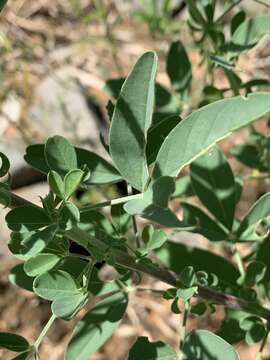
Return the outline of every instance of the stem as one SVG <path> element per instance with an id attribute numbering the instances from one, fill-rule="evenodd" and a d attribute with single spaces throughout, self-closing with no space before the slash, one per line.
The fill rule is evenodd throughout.
<path id="1" fill-rule="evenodd" d="M 243 261 L 241 256 L 237 248 L 237 246 L 238 245 L 234 244 L 233 248 L 235 255 L 234 253 L 235 257 L 236 263 L 242 279 L 243 277 L 244 279 L 245 274 L 245 270 Z"/>
<path id="2" fill-rule="evenodd" d="M 257 354 L 256 355 L 256 360 L 262 360 L 262 354 L 265 346 L 267 342 L 267 337 L 268 339 L 269 332 L 267 331 L 263 339 L 259 350 Z"/>
<path id="3" fill-rule="evenodd" d="M 56 319 L 57 317 L 53 314 L 50 318 L 40 334 L 34 344 L 35 348 L 38 349 L 45 336 L 46 336 L 48 331 Z"/>
<path id="4" fill-rule="evenodd" d="M 182 357 L 183 353 L 183 349 L 186 337 L 186 327 L 189 314 L 190 310 L 190 305 L 189 301 L 185 303 L 185 309 L 183 315 L 182 321 L 180 329 L 180 342 L 179 346 L 180 352 L 180 360 Z"/>
<path id="5" fill-rule="evenodd" d="M 239 4 L 242 0 L 237 0 L 236 2 L 232 4 L 227 8 L 223 14 L 221 14 L 215 22 L 215 24 L 218 24 L 233 8 Z"/>
<path id="6" fill-rule="evenodd" d="M 135 237 L 136 247 L 139 248 L 140 246 L 140 241 L 138 231 L 137 222 L 136 224 L 136 219 L 135 215 L 132 215 L 132 220 L 133 230 Z M 128 183 L 127 185 L 128 193 L 131 197 L 133 194 L 132 188 Z"/>
<path id="7" fill-rule="evenodd" d="M 207 287 L 198 286 L 198 296 L 207 301 L 224 306 L 231 309 L 244 311 L 253 315 L 256 315 L 266 320 L 270 320 L 270 309 L 264 307 L 258 303 L 246 301 L 232 295 L 220 292 Z M 116 248 L 111 248 L 110 251 L 117 264 L 125 268 L 135 271 L 145 273 L 171 286 L 177 287 L 177 275 L 173 272 L 166 269 L 160 268 L 153 264 L 145 264 L 137 261 L 137 259 L 125 252 Z M 100 249 L 100 251 L 108 251 L 108 245 L 101 240 L 97 239 L 81 229 L 74 228 L 64 233 L 68 238 L 78 243 L 87 248 L 87 247 L 94 246 Z M 15 195 L 11 191 L 0 189 L 0 195 L 3 190 L 11 197 L 10 206 L 13 208 L 17 206 L 28 205 L 36 206 L 35 205 Z M 0 204 L 2 204 L 2 200 L 0 196 Z"/>
<path id="8" fill-rule="evenodd" d="M 135 287 L 134 290 L 136 292 L 143 292 L 150 293 L 163 294 L 164 292 L 164 290 L 160 290 L 151 288 Z"/>
<path id="9" fill-rule="evenodd" d="M 71 257 L 78 258 L 89 261 L 90 259 L 91 261 L 91 257 L 89 256 L 84 255 L 80 254 L 73 253 L 69 253 L 68 256 Z"/>
<path id="10" fill-rule="evenodd" d="M 140 199 L 144 196 L 141 194 L 134 194 L 136 195 L 131 195 L 115 199 L 109 200 L 105 202 L 100 203 L 86 206 L 81 209 L 80 210 L 81 213 L 88 212 L 86 211 L 91 210 L 106 207 L 119 204 L 124 203 L 130 200 L 136 199 Z"/>

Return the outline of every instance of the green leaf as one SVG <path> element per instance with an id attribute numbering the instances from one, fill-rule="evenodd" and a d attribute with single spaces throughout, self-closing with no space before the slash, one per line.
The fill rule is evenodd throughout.
<path id="1" fill-rule="evenodd" d="M 192 187 L 191 180 L 189 175 L 186 175 L 176 180 L 175 185 L 175 190 L 171 197 L 172 199 L 177 198 L 193 196 L 195 195 L 194 191 Z"/>
<path id="2" fill-rule="evenodd" d="M 197 287 L 192 287 L 188 288 L 181 288 L 177 290 L 177 297 L 181 299 L 185 302 L 186 302 L 192 298 L 198 291 Z"/>
<path id="3" fill-rule="evenodd" d="M 50 169 L 46 161 L 44 149 L 45 148 L 44 144 L 33 144 L 35 145 L 31 145 L 26 148 L 26 153 L 24 156 L 24 160 L 32 167 L 38 171 L 39 171 L 46 174 L 50 171 Z"/>
<path id="4" fill-rule="evenodd" d="M 131 222 L 131 218 L 129 214 L 126 213 L 123 207 L 123 204 L 119 204 L 111 206 L 111 211 L 112 223 L 119 235 L 123 235 L 124 236 L 128 230 Z"/>
<path id="5" fill-rule="evenodd" d="M 207 307 L 205 303 L 203 302 L 201 303 L 197 303 L 199 304 L 192 305 L 190 310 L 191 314 L 198 316 L 202 316 L 207 310 Z"/>
<path id="6" fill-rule="evenodd" d="M 188 231 L 201 234 L 209 240 L 214 242 L 219 241 L 223 241 L 228 239 L 228 234 L 222 229 L 220 225 L 199 208 L 193 205 L 186 203 L 182 202 L 181 205 L 184 211 L 183 221 L 191 226 L 194 225 L 194 227 Z"/>
<path id="7" fill-rule="evenodd" d="M 246 270 L 245 277 L 245 285 L 248 286 L 252 286 L 256 285 L 263 280 L 264 277 L 266 273 L 267 268 L 265 264 L 259 261 L 252 261 L 248 266 Z"/>
<path id="8" fill-rule="evenodd" d="M 33 350 L 31 349 L 30 351 L 24 352 L 18 355 L 11 359 L 12 360 L 28 360 L 30 355 L 34 354 L 33 353 Z"/>
<path id="9" fill-rule="evenodd" d="M 66 296 L 58 298 L 52 302 L 52 311 L 55 316 L 64 320 L 69 320 L 75 316 L 82 308 L 85 305 L 88 300 L 88 293 L 84 294 L 83 293 L 79 293 L 71 296 Z"/>
<path id="10" fill-rule="evenodd" d="M 77 207 L 77 206 L 70 202 L 66 202 L 60 211 L 59 216 L 59 225 L 61 229 L 66 230 L 70 230 L 73 226 L 73 225 L 78 223 L 80 220 L 80 213 L 78 208 Z"/>
<path id="11" fill-rule="evenodd" d="M 260 15 L 246 20 L 239 25 L 233 34 L 231 41 L 231 46 L 228 48 L 231 50 L 242 51 L 250 48 L 256 45 L 257 42 L 266 34 L 270 32 L 270 15 Z"/>
<path id="12" fill-rule="evenodd" d="M 229 309 L 225 309 L 225 316 L 222 322 L 220 329 L 218 330 L 217 335 L 218 335 L 231 344 L 239 343 L 240 341 L 244 340 L 245 336 L 245 334 L 243 330 L 239 327 L 239 324 L 242 318 L 246 317 L 246 313 L 244 312 Z"/>
<path id="13" fill-rule="evenodd" d="M 199 109 L 180 122 L 169 134 L 163 143 L 159 151 L 156 161 L 153 174 L 155 178 L 165 175 L 175 177 L 183 168 L 205 152 L 214 144 L 227 136 L 232 132 L 246 125 L 259 118 L 270 111 L 270 93 L 254 93 L 249 95 L 245 98 L 240 96 L 222 100 L 213 103 Z"/>
<path id="14" fill-rule="evenodd" d="M 20 231 L 24 227 L 29 230 L 34 230 L 39 229 L 51 224 L 51 220 L 47 215 L 44 210 L 38 207 L 30 205 L 24 205 L 11 210 L 6 216 L 5 220 L 9 228 L 14 231 Z"/>
<path id="15" fill-rule="evenodd" d="M 150 342 L 147 337 L 138 337 L 135 343 L 129 351 L 128 360 L 142 360 L 140 359 L 149 360 L 169 360 L 173 359 L 176 355 L 174 349 L 170 346 L 160 341 L 156 342 Z"/>
<path id="16" fill-rule="evenodd" d="M 65 195 L 65 190 L 64 183 L 61 177 L 56 171 L 52 170 L 50 170 L 48 174 L 48 183 L 52 192 L 56 194 L 60 199 L 64 199 Z"/>
<path id="17" fill-rule="evenodd" d="M 265 337 L 266 331 L 266 330 L 263 324 L 256 324 L 246 333 L 245 337 L 245 341 L 246 341 L 248 345 L 252 345 L 260 341 Z"/>
<path id="18" fill-rule="evenodd" d="M 239 356 L 232 346 L 220 337 L 209 331 L 205 330 L 195 330 L 186 338 L 185 343 L 183 349 L 183 360 L 220 360 L 240 360 Z"/>
<path id="19" fill-rule="evenodd" d="M 236 195 L 235 191 L 236 189 L 234 176 L 230 166 L 222 152 L 217 147 L 213 147 L 210 152 L 200 157 L 194 162 L 191 165 L 191 171 L 190 173 L 192 184 L 196 194 L 202 203 L 228 230 L 232 230 L 236 203 Z"/>
<path id="20" fill-rule="evenodd" d="M 84 173 L 82 170 L 78 169 L 75 169 L 71 170 L 65 175 L 64 180 L 64 188 L 65 200 L 69 199 L 69 198 L 77 189 L 81 183 L 83 179 Z"/>
<path id="21" fill-rule="evenodd" d="M 70 274 L 61 270 L 55 270 L 41 275 L 34 279 L 34 292 L 39 296 L 45 299 L 53 301 L 59 298 L 69 296 L 71 297 L 79 293 L 79 289 L 77 284 L 73 278 Z"/>
<path id="22" fill-rule="evenodd" d="M 231 21 L 231 35 L 235 34 L 234 33 L 241 24 L 242 23 L 243 23 L 246 17 L 246 13 L 242 10 L 238 11 L 233 17 Z"/>
<path id="23" fill-rule="evenodd" d="M 262 321 L 259 317 L 249 315 L 243 318 L 242 318 L 239 324 L 239 325 L 242 330 L 246 332 L 245 337 L 246 342 L 250 345 L 252 345 L 257 342 L 261 341 L 264 337 L 266 333 L 266 329 Z"/>
<path id="24" fill-rule="evenodd" d="M 65 360 L 88 360 L 91 354 L 97 351 L 114 332 L 118 326 L 125 312 L 127 305 L 127 298 L 125 294 L 121 293 L 117 293 L 106 299 L 100 302 L 88 311 L 84 317 L 77 323 L 73 332 L 65 354 Z M 112 291 L 117 289 L 117 285 L 111 284 L 105 288 L 108 291 Z"/>
<path id="25" fill-rule="evenodd" d="M 141 247 L 136 249 L 141 255 L 145 255 L 149 253 L 149 251 L 159 248 L 165 243 L 167 239 L 167 235 L 166 234 L 163 230 L 156 229 L 151 225 L 147 225 L 143 230 L 142 234 L 142 238 L 144 242 L 144 247 Z"/>
<path id="26" fill-rule="evenodd" d="M 23 337 L 22 336 L 11 333 L 5 332 L 0 332 L 0 348 L 3 348 L 11 351 L 18 352 L 22 352 L 28 349 L 30 346 L 27 340 Z"/>
<path id="27" fill-rule="evenodd" d="M 153 125 L 149 130 L 147 136 L 146 155 L 148 164 L 150 164 L 154 162 L 158 153 L 159 150 L 164 140 L 169 133 L 176 125 L 180 123 L 181 119 L 179 116 L 168 116 L 170 117 L 166 117 L 158 122 L 158 123 Z"/>
<path id="28" fill-rule="evenodd" d="M 115 79 L 111 79 L 107 80 L 103 89 L 107 95 L 111 98 L 117 99 L 119 96 L 123 85 L 125 80 L 125 78 L 117 78 Z"/>
<path id="29" fill-rule="evenodd" d="M 157 64 L 157 57 L 155 53 L 151 52 L 147 52 L 138 60 L 122 87 L 119 99 L 117 101 L 114 112 L 111 125 L 109 142 L 110 150 L 113 160 L 121 174 L 135 189 L 142 191 L 145 187 L 149 178 L 147 163 L 145 152 L 147 131 L 151 124 L 154 105 L 155 83 L 155 79 Z"/>
<path id="30" fill-rule="evenodd" d="M 0 0 L 0 11 L 2 11 L 6 4 L 7 4 L 8 0 Z"/>
<path id="31" fill-rule="evenodd" d="M 186 51 L 183 44 L 179 40 L 171 44 L 167 58 L 166 69 L 173 87 L 175 91 L 179 92 L 183 96 L 185 93 L 187 96 L 190 91 L 192 79 L 192 68 Z"/>
<path id="32" fill-rule="evenodd" d="M 23 264 L 19 264 L 12 268 L 9 275 L 9 281 L 14 285 L 29 291 L 33 291 L 33 278 L 26 275 L 25 271 L 24 270 Z"/>
<path id="33" fill-rule="evenodd" d="M 42 230 L 33 231 L 29 232 L 12 232 L 10 240 L 8 244 L 9 249 L 18 259 L 22 260 L 26 260 L 33 256 L 34 256 L 41 252 L 53 239 L 56 233 L 56 229 L 57 229 L 56 225 L 51 225 Z"/>
<path id="34" fill-rule="evenodd" d="M 40 275 L 50 270 L 55 266 L 58 264 L 61 259 L 59 256 L 52 254 L 41 253 L 27 260 L 24 265 L 24 270 L 28 276 L 30 276 L 34 277 L 38 275 Z"/>
<path id="35" fill-rule="evenodd" d="M 237 240 L 241 241 L 241 240 L 245 241 L 246 239 L 246 235 L 247 233 L 256 232 L 256 227 L 260 221 L 261 221 L 266 218 L 270 215 L 270 202 L 269 200 L 270 196 L 270 192 L 269 192 L 260 197 L 253 205 L 248 212 L 244 218 L 241 222 L 239 227 L 237 231 Z M 257 236 L 257 240 L 258 240 L 262 237 Z M 252 237 L 251 240 L 253 240 Z"/>
<path id="36" fill-rule="evenodd" d="M 185 287 L 190 287 L 194 285 L 195 285 L 197 279 L 196 276 L 193 266 L 186 266 L 188 267 L 184 267 L 182 271 L 181 270 L 180 279 L 181 281 Z"/>
<path id="37" fill-rule="evenodd" d="M 260 156 L 257 147 L 253 145 L 249 144 L 235 144 L 230 151 L 231 154 L 236 157 L 238 161 L 239 161 L 246 166 L 251 167 L 249 168 L 257 169 L 261 171 L 265 171 L 267 170 L 263 165 L 260 159 Z"/>
<path id="38" fill-rule="evenodd" d="M 1 163 L 0 172 L 0 177 L 1 177 L 5 176 L 8 172 L 10 168 L 10 163 L 8 159 L 5 154 L 4 155 L 1 151 L 0 154 Z M 0 12 L 1 10 L 1 3 L 0 5 Z"/>
<path id="39" fill-rule="evenodd" d="M 174 192 L 175 188 L 173 179 L 169 177 L 161 177 L 150 184 L 146 192 L 142 195 L 142 199 L 136 199 L 128 201 L 124 206 L 124 209 L 131 215 L 139 215 L 142 217 L 167 227 L 184 228 L 188 228 L 188 226 L 179 220 L 169 208 L 167 207 L 170 195 Z"/>
<path id="40" fill-rule="evenodd" d="M 162 262 L 169 268 L 173 271 L 179 274 L 186 266 L 193 266 L 196 271 L 201 270 L 205 271 L 208 273 L 213 273 L 218 276 L 219 279 L 229 284 L 236 284 L 236 281 L 239 276 L 239 273 L 232 263 L 227 260 L 223 257 L 217 255 L 209 251 L 194 247 L 178 243 L 175 243 L 171 241 L 167 241 L 162 248 L 156 250 L 156 253 Z"/>
<path id="41" fill-rule="evenodd" d="M 77 156 L 78 168 L 86 164 L 90 171 L 90 177 L 84 182 L 87 184 L 104 184 L 118 182 L 122 180 L 122 178 L 117 170 L 108 162 L 98 155 L 88 150 L 79 148 L 75 148 L 76 154 Z M 50 170 L 46 162 L 44 151 L 44 144 L 30 145 L 26 150 L 26 154 L 24 158 L 27 163 L 34 168 L 39 171 L 43 173 L 47 174 Z"/>
<path id="42" fill-rule="evenodd" d="M 108 162 L 97 154 L 85 149 L 77 148 L 76 147 L 76 151 L 78 162 L 79 167 L 86 164 L 90 171 L 90 177 L 84 182 L 87 184 L 108 184 L 117 182 L 122 181 L 122 178 L 118 171 L 115 168 L 115 167 Z"/>
<path id="43" fill-rule="evenodd" d="M 57 172 L 62 176 L 63 176 L 71 170 L 78 168 L 76 153 L 74 147 L 62 136 L 57 135 L 49 138 L 46 142 L 44 150 L 46 160 L 48 165 L 51 170 L 55 170 Z"/>

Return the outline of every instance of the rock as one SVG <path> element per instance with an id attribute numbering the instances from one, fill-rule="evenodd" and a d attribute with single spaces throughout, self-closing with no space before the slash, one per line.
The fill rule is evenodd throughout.
<path id="1" fill-rule="evenodd" d="M 14 95 L 10 94 L 4 102 L 1 107 L 0 126 L 0 151 L 7 155 L 11 163 L 11 171 L 19 169 L 25 165 L 23 158 L 23 156 L 26 144 L 22 136 L 16 128 L 19 122 L 21 115 L 21 104 L 18 98 Z"/>
<path id="2" fill-rule="evenodd" d="M 56 71 L 45 78 L 41 82 L 37 87 L 34 94 L 33 105 L 30 111 L 30 125 L 37 138 L 44 140 L 49 136 L 56 134 L 65 136 L 72 142 L 77 145 L 83 146 L 99 152 L 104 150 L 99 141 L 99 133 L 103 125 L 102 120 L 98 117 L 97 113 L 88 101 L 81 87 L 72 74 L 71 70 L 67 67 Z"/>

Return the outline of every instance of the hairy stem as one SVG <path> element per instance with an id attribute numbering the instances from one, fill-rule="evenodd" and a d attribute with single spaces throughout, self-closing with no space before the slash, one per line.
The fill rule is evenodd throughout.
<path id="1" fill-rule="evenodd" d="M 199 286 L 198 289 L 198 296 L 205 300 L 231 309 L 244 311 L 263 318 L 270 321 L 270 309 L 264 307 L 258 303 L 246 301 L 232 295 L 220 292 L 210 288 Z M 117 264 L 125 268 L 135 271 L 147 274 L 169 285 L 173 286 L 177 286 L 177 276 L 174 272 L 158 267 L 153 264 L 145 264 L 137 261 L 137 259 L 125 252 L 116 248 L 110 248 L 111 254 L 114 258 Z M 94 246 L 98 248 L 102 251 L 108 252 L 108 245 L 101 240 L 97 239 L 81 229 L 74 228 L 66 232 L 66 236 L 88 249 L 89 247 Z M 0 204 L 1 202 L 1 192 L 4 191 L 9 194 L 10 200 L 9 207 L 13 208 L 19 206 L 32 204 L 31 203 L 17 196 L 5 189 L 4 190 L 0 188 Z"/>

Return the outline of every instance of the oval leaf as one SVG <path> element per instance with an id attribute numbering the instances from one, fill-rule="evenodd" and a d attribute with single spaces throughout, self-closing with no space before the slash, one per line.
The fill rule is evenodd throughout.
<path id="1" fill-rule="evenodd" d="M 63 181 L 61 177 L 56 171 L 52 170 L 48 172 L 48 182 L 49 186 L 53 193 L 54 193 L 61 199 L 63 199 L 65 196 L 65 189 Z"/>
<path id="2" fill-rule="evenodd" d="M 158 154 L 153 174 L 155 178 L 166 175 L 175 177 L 183 168 L 209 149 L 214 144 L 227 136 L 232 132 L 246 125 L 259 118 L 270 111 L 270 93 L 251 93 L 245 98 L 240 96 L 222 100 L 216 102 L 199 109 L 180 122 L 169 134 L 162 145 Z"/>
<path id="3" fill-rule="evenodd" d="M 245 233 L 249 232 L 256 227 L 257 224 L 263 219 L 269 216 L 270 214 L 270 191 L 259 198 L 253 205 L 242 221 L 239 227 L 237 232 L 238 240 L 242 240 L 241 239 L 245 240 Z M 258 235 L 258 240 L 260 239 Z"/>
<path id="4" fill-rule="evenodd" d="M 26 261 L 24 265 L 24 269 L 27 275 L 30 276 L 34 277 L 38 275 L 42 274 L 52 269 L 61 259 L 61 258 L 53 254 L 49 254 L 43 253 L 30 258 L 30 259 Z"/>
<path id="5" fill-rule="evenodd" d="M 12 268 L 9 275 L 9 281 L 14 285 L 29 291 L 33 291 L 33 278 L 27 276 L 24 270 L 23 264 L 19 264 Z"/>
<path id="6" fill-rule="evenodd" d="M 109 143 L 111 155 L 120 173 L 132 186 L 138 190 L 144 190 L 149 177 L 145 152 L 147 131 L 151 124 L 154 105 L 155 83 L 155 78 L 157 66 L 157 57 L 155 53 L 151 52 L 147 52 L 138 60 L 131 72 L 125 81 L 122 88 L 114 110 L 110 132 Z"/>
<path id="7" fill-rule="evenodd" d="M 88 299 L 88 293 L 84 294 L 82 293 L 78 293 L 78 294 L 70 296 L 61 297 L 55 300 L 54 301 L 52 305 L 52 311 L 55 316 L 64 320 L 69 320 L 77 314 L 82 308 L 86 303 Z"/>
<path id="8" fill-rule="evenodd" d="M 256 16 L 252 18 L 246 20 L 240 24 L 234 33 L 232 37 L 231 42 L 232 50 L 237 50 L 241 51 L 255 46 L 258 41 L 262 38 L 262 36 L 270 32 L 270 15 L 262 15 L 260 16 Z"/>
<path id="9" fill-rule="evenodd" d="M 22 336 L 11 333 L 5 332 L 0 332 L 0 348 L 8 349 L 8 350 L 16 352 L 21 352 L 26 351 L 29 347 L 30 346 L 27 340 L 23 337 Z"/>
<path id="10" fill-rule="evenodd" d="M 70 274 L 61 270 L 55 270 L 57 271 L 52 271 L 39 276 L 35 279 L 34 284 L 34 292 L 39 296 L 45 299 L 53 301 L 58 298 L 69 296 L 78 295 L 79 291 L 77 284 Z"/>
<path id="11" fill-rule="evenodd" d="M 191 85 L 192 77 L 192 67 L 185 49 L 183 45 L 180 41 L 172 42 L 168 55 L 167 60 L 167 72 L 170 78 L 173 88 L 178 92 L 183 95 L 189 93 Z"/>
<path id="12" fill-rule="evenodd" d="M 113 333 L 118 326 L 125 312 L 127 305 L 127 297 L 122 293 L 118 293 L 100 302 L 87 312 L 85 316 L 78 322 L 73 332 L 72 337 L 65 353 L 65 360 L 88 360 L 91 354 L 97 351 Z M 115 290 L 119 288 L 113 284 L 109 284 L 105 290 L 109 291 Z"/>
<path id="13" fill-rule="evenodd" d="M 232 346 L 220 337 L 209 331 L 205 330 L 196 330 L 189 335 L 185 341 L 183 349 L 183 359 L 186 360 L 223 360 L 240 360 L 239 356 Z"/>
<path id="14" fill-rule="evenodd" d="M 46 141 L 44 152 L 45 150 L 45 155 L 46 161 L 50 169 L 54 170 L 63 176 L 70 170 L 77 168 L 77 158 L 75 150 L 73 146 L 62 136 L 56 135 L 56 136 L 48 138 L 47 143 Z"/>
<path id="15" fill-rule="evenodd" d="M 200 157 L 194 162 L 191 165 L 191 173 L 190 173 L 192 184 L 196 194 L 205 207 L 229 230 L 231 230 L 234 218 L 236 202 L 236 188 L 234 176 L 230 166 L 222 152 L 215 146 L 210 152 Z"/>
<path id="16" fill-rule="evenodd" d="M 176 354 L 173 348 L 170 346 L 160 341 L 156 342 L 150 342 L 147 337 L 139 337 L 135 343 L 130 350 L 128 358 L 128 360 L 142 360 L 140 359 L 149 360 L 170 360 L 174 358 L 175 358 Z"/>
<path id="17" fill-rule="evenodd" d="M 44 210 L 38 207 L 29 205 L 26 205 L 13 209 L 7 214 L 5 219 L 9 228 L 14 231 L 19 231 L 24 228 L 28 230 L 32 230 L 39 229 L 46 226 L 46 225 L 50 225 L 51 221 L 47 215 Z"/>
<path id="18" fill-rule="evenodd" d="M 0 177 L 1 177 L 5 176 L 8 172 L 10 168 L 10 163 L 7 157 L 1 152 L 0 153 L 1 164 L 0 171 Z"/>
<path id="19" fill-rule="evenodd" d="M 64 189 L 65 199 L 67 200 L 77 189 L 81 183 L 83 179 L 84 175 L 84 173 L 82 170 L 78 169 L 73 169 L 66 174 L 64 180 Z"/>

